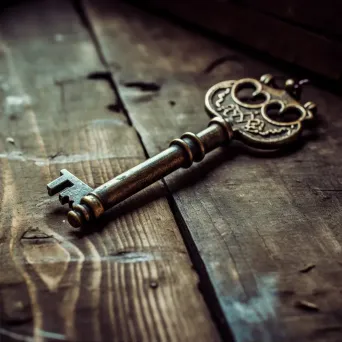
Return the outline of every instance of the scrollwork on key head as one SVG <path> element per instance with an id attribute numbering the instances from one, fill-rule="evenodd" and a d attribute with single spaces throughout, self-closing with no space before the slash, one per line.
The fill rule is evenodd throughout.
<path id="1" fill-rule="evenodd" d="M 299 101 L 301 90 L 301 85 L 290 79 L 285 82 L 285 89 L 277 89 L 274 83 L 274 79 L 272 75 L 268 74 L 262 76 L 260 80 L 249 78 L 221 82 L 210 88 L 205 97 L 205 105 L 206 109 L 211 116 L 220 116 L 226 119 L 232 124 L 235 136 L 250 145 L 266 148 L 278 148 L 296 139 L 302 131 L 302 123 L 306 120 L 312 120 L 316 111 L 316 106 L 312 101 L 302 105 Z M 284 120 L 289 114 L 295 115 L 295 119 Z M 246 96 L 246 90 L 249 90 L 248 96 Z"/>

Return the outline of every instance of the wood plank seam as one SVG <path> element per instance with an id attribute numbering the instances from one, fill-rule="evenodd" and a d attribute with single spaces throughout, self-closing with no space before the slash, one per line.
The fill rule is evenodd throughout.
<path id="1" fill-rule="evenodd" d="M 95 30 L 87 13 L 83 0 L 72 0 L 76 10 L 80 16 L 93 41 L 102 63 L 107 70 L 106 74 L 104 78 L 110 83 L 112 89 L 120 103 L 122 109 L 127 118 L 128 121 L 135 129 L 141 145 L 144 151 L 146 158 L 150 158 L 141 135 L 138 129 L 135 128 L 128 111 L 117 87 L 111 70 L 113 70 L 112 65 L 108 62 Z M 211 285 L 203 287 L 199 284 L 200 291 L 208 307 L 211 312 L 215 322 L 218 326 L 218 320 L 222 320 L 223 315 L 217 302 L 213 290 L 205 291 L 204 289 L 212 289 Z M 186 239 L 184 234 L 186 230 L 181 228 L 180 212 L 175 210 L 177 206 L 170 189 L 164 179 L 162 179 L 162 183 L 166 190 L 167 191 L 165 196 L 169 204 L 170 209 L 174 217 L 188 251 L 189 247 L 188 243 L 192 239 Z M 232 340 L 232 336 L 230 331 L 227 327 L 220 332 L 223 339 L 227 339 Z M 194 253 L 188 253 L 193 263 L 194 267 L 200 278 L 198 279 L 203 279 L 202 273 L 199 267 L 194 264 Z M 210 72 L 220 63 L 215 62 L 209 66 L 204 70 L 205 74 Z M 134 86 L 142 87 L 144 88 L 149 86 L 148 82 L 135 82 Z M 159 85 L 157 89 L 153 84 L 152 91 L 159 90 Z M 133 86 L 132 83 L 127 86 Z"/>
<path id="2" fill-rule="evenodd" d="M 229 151 L 219 151 L 208 157 L 197 170 L 182 171 L 166 179 L 184 221 L 206 270 L 225 317 L 223 324 L 230 325 L 237 341 L 275 341 L 289 340 L 310 341 L 314 338 L 324 341 L 337 341 L 339 329 L 334 328 L 339 324 L 341 279 L 340 264 L 336 261 L 341 255 L 341 216 L 340 191 L 326 198 L 312 188 L 339 189 L 341 168 L 335 157 L 339 155 L 341 101 L 335 96 L 313 87 L 305 95 L 316 100 L 324 116 L 319 127 L 319 136 L 293 150 L 293 154 L 284 153 L 281 157 L 272 159 L 245 151 L 239 145 L 231 145 Z M 87 1 L 87 9 L 109 60 L 113 60 L 122 67 L 114 76 L 133 121 L 140 131 L 149 153 L 158 153 L 172 137 L 188 128 L 206 124 L 202 99 L 209 86 L 223 79 L 237 79 L 248 76 L 257 77 L 266 72 L 274 72 L 273 66 L 259 62 L 231 48 L 210 40 L 191 30 L 184 30 L 144 11 L 125 5 L 116 4 L 114 11 L 106 1 Z M 133 92 L 125 86 L 126 82 L 146 80 L 163 84 L 157 95 L 146 98 L 140 91 Z M 224 61 L 206 75 L 202 71 L 215 58 L 237 53 L 240 62 Z M 313 263 L 317 266 L 308 273 L 299 272 L 304 266 Z M 117 35 L 117 31 L 125 33 L 124 37 Z"/>
<path id="3" fill-rule="evenodd" d="M 45 185 L 62 167 L 67 167 L 91 184 L 101 183 L 144 160 L 145 156 L 134 129 L 122 112 L 116 112 L 117 104 L 112 104 L 113 91 L 101 77 L 107 77 L 87 33 L 82 29 L 69 1 L 38 0 L 34 3 L 22 2 L 10 10 L 12 17 L 1 13 L 0 69 L 3 77 L 0 81 L 1 88 L 9 83 L 0 100 L 2 107 L 11 96 L 30 96 L 32 101 L 8 113 L 0 110 L 0 203 L 1 207 L 0 224 L 0 337 L 5 340 L 13 338 L 38 341 L 57 339 L 85 341 L 93 341 L 113 339 L 123 341 L 197 341 L 220 340 L 200 295 L 196 289 L 197 275 L 193 271 L 176 224 L 163 194 L 164 190 L 160 183 L 156 184 L 134 201 L 124 204 L 96 225 L 90 234 L 73 234 L 65 222 L 65 208 L 48 198 Z M 99 74 L 101 79 L 97 83 L 93 76 Z M 20 18 L 20 26 L 13 18 Z M 11 142 L 5 139 L 12 136 Z"/>

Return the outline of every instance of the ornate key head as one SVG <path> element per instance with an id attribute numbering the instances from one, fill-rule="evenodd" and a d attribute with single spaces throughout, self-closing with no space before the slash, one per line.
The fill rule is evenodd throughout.
<path id="1" fill-rule="evenodd" d="M 251 78 L 247 78 L 220 82 L 209 89 L 205 98 L 205 106 L 210 116 L 220 116 L 228 120 L 232 126 L 235 136 L 249 145 L 258 147 L 275 149 L 296 139 L 302 131 L 302 121 L 313 119 L 316 109 L 316 105 L 312 102 L 308 102 L 303 105 L 299 102 L 300 92 L 300 84 L 291 79 L 287 80 L 285 84 L 285 89 L 277 89 L 274 85 L 274 80 L 272 75 L 267 74 L 262 76 L 259 80 Z M 289 120 L 284 120 L 288 113 L 296 117 Z M 252 93 L 247 96 L 242 93 L 247 90 L 252 90 Z"/>

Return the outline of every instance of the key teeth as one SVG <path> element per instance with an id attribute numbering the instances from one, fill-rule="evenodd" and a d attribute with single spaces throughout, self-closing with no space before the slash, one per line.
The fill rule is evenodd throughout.
<path id="1" fill-rule="evenodd" d="M 78 185 L 74 185 L 71 187 L 66 189 L 59 194 L 59 199 L 62 205 L 69 203 L 71 209 L 74 203 L 79 204 L 82 197 L 86 195 L 93 190 L 93 189 L 88 186 L 85 184 L 76 184 Z"/>
<path id="2" fill-rule="evenodd" d="M 47 186 L 48 195 L 51 196 L 55 195 L 54 194 L 53 189 L 49 186 L 50 182 Z"/>
<path id="3" fill-rule="evenodd" d="M 70 208 L 72 208 L 74 204 L 79 204 L 82 197 L 90 193 L 90 192 L 94 190 L 71 173 L 65 169 L 63 169 L 59 172 L 61 176 L 51 182 L 47 186 L 47 190 L 49 195 L 51 196 L 59 192 L 59 200 L 62 205 L 69 203 Z"/>
<path id="4" fill-rule="evenodd" d="M 70 180 L 65 177 L 65 175 L 63 175 L 59 177 L 51 182 L 47 184 L 47 190 L 49 195 L 52 196 L 59 192 L 64 190 L 64 189 L 72 186 L 73 185 L 70 181 Z"/>
<path id="5" fill-rule="evenodd" d="M 62 205 L 69 203 L 70 206 L 70 197 L 67 195 L 62 195 L 62 193 L 60 193 L 59 196 L 59 200 Z"/>

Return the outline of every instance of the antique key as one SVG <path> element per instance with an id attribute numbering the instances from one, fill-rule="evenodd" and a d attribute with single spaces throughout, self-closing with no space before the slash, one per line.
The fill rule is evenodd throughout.
<path id="1" fill-rule="evenodd" d="M 260 80 L 249 78 L 220 82 L 209 89 L 205 97 L 205 106 L 207 111 L 212 118 L 207 128 L 197 134 L 188 132 L 182 135 L 180 139 L 174 139 L 166 150 L 123 173 L 95 189 L 89 186 L 65 169 L 60 172 L 61 176 L 47 185 L 48 193 L 51 196 L 58 193 L 61 204 L 69 203 L 71 210 L 68 214 L 68 220 L 71 225 L 76 228 L 102 215 L 105 211 L 165 176 L 182 167 L 187 168 L 191 166 L 193 162 L 200 162 L 205 156 L 209 152 L 234 138 L 238 139 L 251 146 L 264 149 L 277 149 L 295 140 L 300 134 L 302 130 L 302 123 L 313 118 L 316 111 L 316 106 L 312 101 L 302 105 L 299 101 L 301 90 L 301 84 L 290 79 L 285 82 L 285 89 L 276 88 L 273 75 L 268 74 L 262 76 Z M 245 89 L 253 90 L 252 96 L 248 101 L 239 95 Z M 287 121 L 281 120 L 289 111 L 296 114 L 295 120 Z M 276 118 L 269 114 L 272 109 L 277 111 Z"/>

